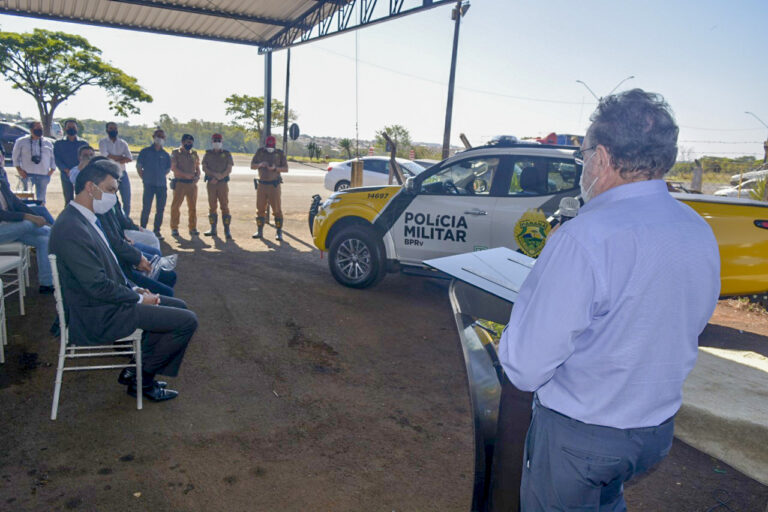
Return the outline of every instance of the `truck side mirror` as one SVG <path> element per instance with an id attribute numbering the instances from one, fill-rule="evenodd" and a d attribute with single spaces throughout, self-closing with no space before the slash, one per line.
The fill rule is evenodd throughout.
<path id="1" fill-rule="evenodd" d="M 416 194 L 415 185 L 415 178 L 413 177 L 408 177 L 404 185 L 405 192 L 411 195 L 415 195 Z"/>

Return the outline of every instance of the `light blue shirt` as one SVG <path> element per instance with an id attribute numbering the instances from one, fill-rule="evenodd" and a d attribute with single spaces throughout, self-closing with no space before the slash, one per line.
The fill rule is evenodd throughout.
<path id="1" fill-rule="evenodd" d="M 682 404 L 682 385 L 697 360 L 698 338 L 713 313 L 720 291 L 719 254 L 716 239 L 706 221 L 689 207 L 671 197 L 662 179 L 626 184 L 601 193 L 580 209 L 580 214 L 553 233 L 521 289 L 501 339 L 499 355 L 508 378 L 521 390 L 536 391 L 542 405 L 585 423 L 625 429 L 658 425 L 674 415 Z"/>
<path id="2" fill-rule="evenodd" d="M 71 168 L 70 168 L 68 176 L 70 181 L 74 185 L 76 181 L 76 179 L 79 173 L 80 173 L 79 166 L 75 166 Z"/>

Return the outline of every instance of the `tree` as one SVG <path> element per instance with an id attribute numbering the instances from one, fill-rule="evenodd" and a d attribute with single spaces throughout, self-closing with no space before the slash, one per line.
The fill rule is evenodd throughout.
<path id="1" fill-rule="evenodd" d="M 36 102 L 45 134 L 49 137 L 55 109 L 85 86 L 95 86 L 106 90 L 110 94 L 109 108 L 118 116 L 126 117 L 141 112 L 136 104 L 142 102 L 152 102 L 152 97 L 144 91 L 135 78 L 106 62 L 100 57 L 101 50 L 93 46 L 82 36 L 40 29 L 36 29 L 31 33 L 0 32 L 0 74 L 13 84 L 12 88 L 20 90 L 32 96 Z"/>
<path id="2" fill-rule="evenodd" d="M 389 126 L 385 126 L 383 130 L 377 131 L 375 138 L 377 147 L 382 151 L 386 151 L 386 142 L 383 136 L 385 132 L 395 143 L 397 147 L 397 156 L 402 157 L 407 157 L 410 148 L 412 144 L 409 132 L 407 129 L 400 125 L 393 125 Z"/>
<path id="3" fill-rule="evenodd" d="M 227 106 L 225 113 L 233 116 L 236 121 L 247 130 L 261 137 L 264 120 L 264 96 L 259 97 L 244 95 L 232 94 L 224 100 Z M 277 99 L 273 99 L 271 108 L 272 120 L 271 127 L 281 126 L 284 120 L 285 108 L 283 103 Z M 289 110 L 288 122 L 292 122 L 297 119 L 297 115 L 293 110 Z"/>
<path id="4" fill-rule="evenodd" d="M 352 152 L 351 154 L 352 146 L 352 141 L 348 138 L 342 138 L 339 142 L 339 146 L 346 151 L 348 159 L 352 159 Z"/>
<path id="5" fill-rule="evenodd" d="M 322 150 L 320 146 L 313 141 L 307 144 L 307 149 L 310 160 L 314 158 L 320 159 L 322 155 Z"/>

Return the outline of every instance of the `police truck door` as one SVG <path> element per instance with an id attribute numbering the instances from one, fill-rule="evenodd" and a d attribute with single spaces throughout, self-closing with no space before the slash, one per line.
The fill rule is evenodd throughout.
<path id="1" fill-rule="evenodd" d="M 491 222 L 497 198 L 492 193 L 493 179 L 503 159 L 498 156 L 487 156 L 476 154 L 468 158 L 443 165 L 420 183 L 416 196 L 396 221 L 392 234 L 399 261 L 408 264 L 421 264 L 424 260 L 488 248 L 491 234 Z"/>

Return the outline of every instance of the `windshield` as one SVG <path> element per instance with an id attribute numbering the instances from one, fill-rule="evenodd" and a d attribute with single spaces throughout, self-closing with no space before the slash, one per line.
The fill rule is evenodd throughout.
<path id="1" fill-rule="evenodd" d="M 413 176 L 417 175 L 425 170 L 425 168 L 419 165 L 414 162 L 408 161 L 406 162 L 398 162 L 404 171 L 408 172 Z"/>

